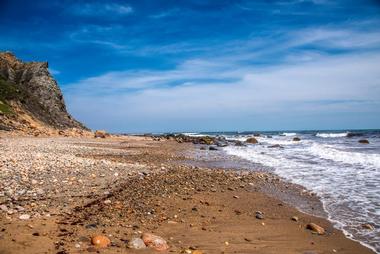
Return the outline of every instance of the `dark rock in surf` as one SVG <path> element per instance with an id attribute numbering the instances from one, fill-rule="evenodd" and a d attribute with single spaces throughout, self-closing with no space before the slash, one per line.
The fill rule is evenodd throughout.
<path id="1" fill-rule="evenodd" d="M 214 146 L 210 146 L 209 149 L 211 151 L 217 151 L 218 149 Z"/>
<path id="2" fill-rule="evenodd" d="M 293 140 L 293 141 L 297 142 L 302 140 L 298 137 L 294 137 Z"/>
<path id="3" fill-rule="evenodd" d="M 256 138 L 252 137 L 250 139 L 249 137 L 246 141 L 246 143 L 255 144 L 259 143 L 258 142 Z"/>
<path id="4" fill-rule="evenodd" d="M 364 144 L 369 144 L 369 141 L 365 139 L 362 139 L 358 141 L 359 143 Z"/>
<path id="5" fill-rule="evenodd" d="M 245 146 L 244 142 L 237 140 L 238 141 L 234 141 L 234 145 L 237 146 Z"/>
<path id="6" fill-rule="evenodd" d="M 273 145 L 267 147 L 269 148 L 284 148 L 284 147 L 278 144 Z"/>

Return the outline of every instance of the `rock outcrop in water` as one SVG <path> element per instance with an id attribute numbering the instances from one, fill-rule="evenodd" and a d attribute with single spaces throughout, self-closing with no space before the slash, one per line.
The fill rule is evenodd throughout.
<path id="1" fill-rule="evenodd" d="M 61 130 L 73 129 L 80 132 L 87 129 L 85 126 L 76 120 L 67 112 L 62 93 L 57 83 L 48 71 L 48 62 L 24 62 L 18 59 L 10 52 L 0 52 L 0 129 L 7 130 L 20 130 L 22 131 L 48 129 Z"/>

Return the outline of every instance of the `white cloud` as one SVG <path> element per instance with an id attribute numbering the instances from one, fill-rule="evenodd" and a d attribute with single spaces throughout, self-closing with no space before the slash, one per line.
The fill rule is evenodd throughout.
<path id="1" fill-rule="evenodd" d="M 224 119 L 236 118 L 236 124 L 249 121 L 253 126 L 256 120 L 249 120 L 250 115 L 255 114 L 279 115 L 291 112 L 295 114 L 308 114 L 336 112 L 365 112 L 374 111 L 380 114 L 380 73 L 378 69 L 380 61 L 380 53 L 349 56 L 343 56 L 331 58 L 324 58 L 308 64 L 286 65 L 268 69 L 246 68 L 220 73 L 220 65 L 209 67 L 207 71 L 199 72 L 200 67 L 208 64 L 194 62 L 194 69 L 189 62 L 174 71 L 162 72 L 141 73 L 133 77 L 115 75 L 111 73 L 92 80 L 93 84 L 80 83 L 67 90 L 67 96 L 71 109 L 75 115 L 99 128 L 106 123 L 112 122 L 116 125 L 123 126 L 120 121 L 133 122 L 123 128 L 138 129 L 151 121 L 158 125 L 164 121 L 174 121 L 183 125 L 198 123 L 198 128 L 202 129 L 202 120 L 210 118 L 215 119 L 215 123 L 220 123 Z M 114 84 L 120 83 L 118 87 L 133 87 L 137 83 L 146 88 L 138 92 L 128 93 L 108 93 L 107 89 L 113 89 L 113 86 L 104 85 L 104 78 L 112 79 Z M 180 76 L 197 76 L 193 82 L 185 82 L 181 86 L 171 87 L 152 86 L 151 82 L 176 81 Z M 235 82 L 208 82 L 201 79 L 221 75 L 225 77 L 236 78 Z M 80 90 L 82 85 L 88 86 L 88 94 Z M 94 95 L 90 90 L 91 86 L 98 92 Z M 93 105 L 87 108 L 83 105 Z"/>

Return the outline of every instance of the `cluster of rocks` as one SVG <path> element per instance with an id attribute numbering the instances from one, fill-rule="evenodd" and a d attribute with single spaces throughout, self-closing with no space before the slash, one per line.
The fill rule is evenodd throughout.
<path id="1" fill-rule="evenodd" d="M 248 144 L 260 144 L 256 137 L 262 136 L 258 133 L 252 135 L 252 137 L 248 137 L 245 141 L 230 139 L 227 140 L 224 136 L 190 136 L 182 134 L 175 134 L 155 135 L 145 134 L 150 137 L 155 141 L 168 140 L 174 140 L 178 142 L 178 143 L 182 143 L 186 142 L 191 143 L 198 145 L 207 145 L 199 147 L 202 150 L 206 150 L 215 151 L 219 150 L 218 147 L 224 147 L 232 145 L 233 146 L 245 146 Z M 268 146 L 268 148 L 285 148 L 278 144 Z M 295 137 L 292 139 L 295 143 L 301 141 L 300 137 Z"/>
<path id="2" fill-rule="evenodd" d="M 87 155 L 117 153 L 113 148 L 99 147 L 99 140 L 90 143 L 89 139 L 85 140 L 65 138 L 0 138 L 0 169 L 1 173 L 0 182 L 0 211 L 10 218 L 17 218 L 23 220 L 36 217 L 47 216 L 66 211 L 68 207 L 74 197 L 95 197 L 104 193 L 103 189 L 108 187 L 109 182 L 115 184 L 123 177 L 137 174 L 142 170 L 147 170 L 141 165 L 98 159 L 94 159 Z"/>

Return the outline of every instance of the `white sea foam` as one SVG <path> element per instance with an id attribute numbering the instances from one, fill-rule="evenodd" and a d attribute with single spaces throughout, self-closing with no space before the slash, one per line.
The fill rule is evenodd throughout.
<path id="1" fill-rule="evenodd" d="M 190 132 L 188 133 L 181 133 L 184 135 L 194 137 L 200 137 L 205 136 L 205 134 L 195 133 Z"/>
<path id="2" fill-rule="evenodd" d="M 279 135 L 284 136 L 295 136 L 298 134 L 296 133 L 289 133 L 285 132 Z"/>
<path id="3" fill-rule="evenodd" d="M 327 145 L 314 143 L 308 148 L 307 148 L 310 153 L 323 159 L 333 160 L 334 161 L 352 165 L 355 166 L 359 166 L 372 167 L 380 169 L 380 154 L 372 154 L 355 152 L 343 151 L 339 149 L 335 148 L 331 145 Z"/>
<path id="4" fill-rule="evenodd" d="M 346 137 L 348 134 L 348 132 L 344 132 L 346 133 L 317 133 L 316 135 L 317 137 L 328 138 L 333 138 Z"/>
<path id="5" fill-rule="evenodd" d="M 290 181 L 301 185 L 318 194 L 322 201 L 325 209 L 328 213 L 329 219 L 335 223 L 336 227 L 365 244 L 374 247 L 379 254 L 380 250 L 380 157 L 379 150 L 369 152 L 367 147 L 358 146 L 357 141 L 344 138 L 340 140 L 319 139 L 311 136 L 301 136 L 302 142 L 294 142 L 287 136 L 275 136 L 271 138 L 259 137 L 259 142 L 263 145 L 255 145 L 244 147 L 237 147 L 231 146 L 224 148 L 227 153 L 258 163 L 272 170 L 279 175 Z M 361 224 L 370 223 L 375 226 L 375 231 L 370 231 L 363 229 Z M 267 148 L 271 144 L 281 144 L 285 149 Z"/>

